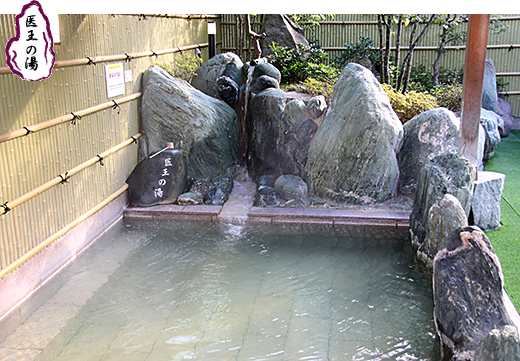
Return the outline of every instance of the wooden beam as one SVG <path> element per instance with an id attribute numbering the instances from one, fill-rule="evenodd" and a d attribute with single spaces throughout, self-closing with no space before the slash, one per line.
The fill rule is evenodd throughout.
<path id="1" fill-rule="evenodd" d="M 469 16 L 469 21 L 466 48 L 465 57 L 462 101 L 462 112 L 459 145 L 459 152 L 463 154 L 473 165 L 478 166 L 478 141 L 480 118 L 482 99 L 482 92 L 484 73 L 488 33 L 490 14 L 474 14 Z"/>

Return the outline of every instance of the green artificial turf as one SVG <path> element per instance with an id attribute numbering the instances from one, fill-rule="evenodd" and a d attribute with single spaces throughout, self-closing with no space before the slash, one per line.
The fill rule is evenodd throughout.
<path id="1" fill-rule="evenodd" d="M 502 139 L 500 144 L 491 160 L 485 166 L 485 170 L 506 174 L 504 189 L 501 202 L 501 227 L 495 230 L 486 232 L 495 252 L 498 256 L 501 263 L 505 281 L 505 288 L 516 308 L 520 312 L 520 130 L 512 130 L 508 136 Z"/>

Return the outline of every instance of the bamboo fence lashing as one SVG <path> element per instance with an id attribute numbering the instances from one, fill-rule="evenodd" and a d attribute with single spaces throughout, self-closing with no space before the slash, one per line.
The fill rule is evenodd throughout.
<path id="1" fill-rule="evenodd" d="M 141 91 L 133 94 L 117 99 L 97 105 L 65 115 L 32 125 L 28 126 L 6 133 L 0 135 L 0 143 L 27 135 L 68 121 L 75 121 L 77 118 L 103 110 L 111 107 L 115 108 L 122 104 L 136 99 L 142 96 Z"/>
<path id="2" fill-rule="evenodd" d="M 54 68 L 58 68 L 81 65 L 90 65 L 104 62 L 108 62 L 120 60 L 130 60 L 136 58 L 158 56 L 173 53 L 181 52 L 194 49 L 208 47 L 210 43 L 201 43 L 199 44 L 195 44 L 159 50 L 152 50 L 140 52 L 111 55 L 92 57 L 87 57 L 75 59 L 63 60 L 57 60 L 54 64 Z M 0 68 L 0 75 L 5 74 L 11 74 L 10 67 L 5 66 Z"/>
<path id="3" fill-rule="evenodd" d="M 134 142 L 142 136 L 142 132 L 140 132 L 121 143 L 97 155 L 75 167 L 28 192 L 12 200 L 1 205 L 0 214 L 1 215 L 5 214 L 15 207 L 21 204 L 56 185 L 67 181 L 70 177 L 79 172 L 98 162 L 102 163 L 104 158 L 112 154 Z"/>

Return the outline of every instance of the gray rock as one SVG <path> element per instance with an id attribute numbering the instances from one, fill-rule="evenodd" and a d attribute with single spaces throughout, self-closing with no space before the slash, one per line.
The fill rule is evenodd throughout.
<path id="1" fill-rule="evenodd" d="M 486 58 L 485 63 L 483 85 L 482 108 L 495 112 L 497 111 L 498 99 L 497 87 L 496 76 L 496 72 L 493 60 L 490 58 Z"/>
<path id="2" fill-rule="evenodd" d="M 274 184 L 277 178 L 276 176 L 270 175 L 262 175 L 259 179 L 258 184 L 258 188 L 260 188 L 262 186 L 274 187 Z"/>
<path id="3" fill-rule="evenodd" d="M 429 157 L 445 153 L 458 153 L 459 129 L 460 122 L 453 112 L 445 108 L 438 108 L 424 112 L 404 124 L 404 139 L 402 148 L 398 156 L 400 173 L 399 184 L 399 190 L 403 193 L 414 197 L 417 189 L 418 170 L 427 162 Z"/>
<path id="4" fill-rule="evenodd" d="M 494 152 L 500 143 L 501 140 L 499 128 L 503 128 L 503 121 L 497 114 L 492 111 L 487 110 L 483 108 L 481 110 L 480 123 L 484 128 L 486 137 L 484 150 L 483 161 L 485 163 L 494 156 Z"/>
<path id="5" fill-rule="evenodd" d="M 223 100 L 227 104 L 232 107 L 238 101 L 239 95 L 239 88 L 237 83 L 232 79 L 224 75 L 217 79 L 217 92 L 218 98 Z"/>
<path id="6" fill-rule="evenodd" d="M 255 81 L 251 88 L 251 93 L 256 94 L 257 94 L 266 89 L 269 88 L 279 89 L 280 88 L 279 83 L 276 79 L 270 76 L 266 75 L 262 75 Z"/>
<path id="7" fill-rule="evenodd" d="M 503 277 L 500 263 L 486 235 L 477 227 L 469 226 L 456 229 L 446 241 L 443 248 L 434 259 L 433 270 L 434 316 L 436 327 L 442 343 L 444 355 L 454 354 L 452 360 L 472 360 L 477 347 L 490 331 L 512 324 L 503 301 Z"/>
<path id="8" fill-rule="evenodd" d="M 198 193 L 205 195 L 215 188 L 220 188 L 225 194 L 229 195 L 231 193 L 234 184 L 232 176 L 228 174 L 228 175 L 221 176 L 209 177 L 197 180 L 194 181 L 190 189 L 191 192 Z"/>
<path id="9" fill-rule="evenodd" d="M 308 194 L 308 188 L 306 183 L 300 177 L 293 175 L 283 175 L 278 177 L 275 183 L 274 187 L 280 194 L 283 199 L 288 200 L 294 199 L 298 199 L 302 201 L 306 201 Z"/>
<path id="10" fill-rule="evenodd" d="M 492 360 L 509 361 L 520 361 L 520 341 L 518 329 L 514 326 L 507 325 L 499 329 L 495 329 L 489 332 L 480 343 L 475 353 L 474 361 L 488 361 Z"/>
<path id="11" fill-rule="evenodd" d="M 307 107 L 304 101 L 299 99 L 295 99 L 288 102 L 287 103 L 284 109 L 284 117 L 285 121 L 290 125 L 288 126 L 293 126 L 303 120 L 305 116 L 307 111 Z"/>
<path id="12" fill-rule="evenodd" d="M 219 187 L 215 187 L 217 188 L 214 188 L 204 195 L 203 200 L 204 204 L 209 205 L 223 205 L 228 199 L 228 194 L 227 194 Z"/>
<path id="13" fill-rule="evenodd" d="M 401 148 L 403 136 L 402 124 L 392 109 L 388 98 L 375 77 L 369 70 L 357 64 L 351 63 L 345 67 L 339 80 L 335 85 L 329 109 L 310 146 L 307 164 L 305 170 L 309 186 L 317 197 L 341 203 L 369 204 L 383 202 L 395 197 L 397 193 L 399 173 L 396 155 Z"/>
<path id="14" fill-rule="evenodd" d="M 182 152 L 179 150 L 166 149 L 150 158 L 146 158 L 139 162 L 133 170 L 127 179 L 130 202 L 134 205 L 139 206 L 149 206 L 173 203 L 177 198 L 186 189 L 187 173 L 186 166 Z"/>
<path id="15" fill-rule="evenodd" d="M 273 64 L 265 62 L 263 62 L 258 64 L 254 67 L 252 75 L 252 79 L 253 83 L 257 81 L 257 79 L 264 75 L 266 75 L 274 78 L 279 84 L 281 80 L 281 74 L 280 72 Z"/>
<path id="16" fill-rule="evenodd" d="M 285 173 L 285 159 L 282 147 L 285 132 L 289 130 L 288 126 L 283 122 L 282 117 L 283 111 L 285 107 L 287 97 L 285 92 L 279 89 L 268 88 L 253 97 L 251 114 L 252 128 L 250 142 L 250 163 L 248 166 L 252 178 L 256 180 L 260 176 L 266 174 L 271 174 L 277 176 Z"/>
<path id="17" fill-rule="evenodd" d="M 227 170 L 237 164 L 239 159 L 238 140 L 238 123 L 235 111 L 222 101 L 209 96 L 199 91 L 183 80 L 172 77 L 159 67 L 153 67 L 146 70 L 142 77 L 141 126 L 147 141 L 139 144 L 147 147 L 145 154 L 149 154 L 162 149 L 167 142 L 174 142 L 174 147 L 182 150 L 187 159 L 188 171 L 188 177 L 196 179 L 226 174 Z"/>
<path id="18" fill-rule="evenodd" d="M 476 175 L 476 169 L 461 153 L 446 153 L 434 157 L 421 168 L 419 175 L 416 195 L 412 211 L 410 217 L 410 230 L 412 241 L 412 245 L 415 249 L 419 249 L 426 238 L 428 231 L 428 217 L 430 208 L 447 194 L 455 196 L 459 201 L 464 211 L 467 219 L 470 212 Z"/>
<path id="19" fill-rule="evenodd" d="M 272 187 L 263 185 L 258 188 L 255 201 L 255 204 L 260 207 L 275 207 L 279 206 L 282 202 L 281 196 L 277 190 Z"/>
<path id="20" fill-rule="evenodd" d="M 505 175 L 503 174 L 492 172 L 484 171 L 482 172 L 478 172 L 478 178 L 475 182 L 474 195 L 473 194 L 472 208 L 473 224 L 485 231 L 493 230 L 500 227 L 501 211 L 500 204 L 504 187 Z"/>
<path id="21" fill-rule="evenodd" d="M 498 104 L 496 113 L 498 114 L 503 121 L 503 128 L 499 130 L 501 137 L 506 137 L 509 133 L 512 128 L 513 118 L 511 109 L 511 105 L 505 100 L 501 98 L 498 98 Z"/>
<path id="22" fill-rule="evenodd" d="M 299 199 L 290 199 L 285 203 L 285 207 L 288 208 L 304 208 L 305 206 L 305 204 Z"/>
<path id="23" fill-rule="evenodd" d="M 203 195 L 199 193 L 188 192 L 182 194 L 178 196 L 177 201 L 178 204 L 183 205 L 198 205 L 203 204 Z"/>
<path id="24" fill-rule="evenodd" d="M 428 220 L 428 230 L 425 240 L 417 251 L 417 258 L 430 267 L 433 265 L 433 260 L 436 255 L 442 248 L 446 240 L 452 232 L 458 228 L 468 225 L 468 220 L 465 212 L 457 198 L 450 194 L 445 194 L 444 197 L 437 202 L 429 209 Z"/>
<path id="25" fill-rule="evenodd" d="M 192 86 L 206 94 L 213 97 L 218 97 L 217 79 L 224 75 L 234 80 L 238 87 L 242 86 L 244 82 L 242 71 L 243 64 L 240 58 L 234 53 L 229 52 L 227 53 L 219 54 L 211 58 L 203 65 L 196 70 L 196 76 L 194 76 L 191 82 Z"/>
<path id="26" fill-rule="evenodd" d="M 273 42 L 278 45 L 296 49 L 297 44 L 310 45 L 304 35 L 304 31 L 288 14 L 266 14 L 264 20 L 266 36 L 263 41 L 262 50 L 263 55 L 266 56 L 272 53 L 270 46 Z"/>
<path id="27" fill-rule="evenodd" d="M 311 117 L 311 118 L 315 119 L 320 117 L 325 111 L 327 107 L 327 104 L 324 96 L 323 95 L 319 95 L 310 99 L 307 104 L 307 108 Z"/>

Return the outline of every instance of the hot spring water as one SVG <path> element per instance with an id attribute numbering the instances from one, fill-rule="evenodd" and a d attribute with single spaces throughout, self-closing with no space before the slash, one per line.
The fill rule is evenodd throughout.
<path id="1" fill-rule="evenodd" d="M 426 360 L 437 359 L 437 343 L 432 316 L 433 306 L 430 280 L 415 264 L 406 242 L 407 230 L 380 228 L 345 227 L 341 229 L 305 226 L 208 223 L 189 221 L 159 221 L 123 220 L 116 225 L 40 292 L 41 306 L 10 336 L 0 346 L 0 351 L 9 348 L 13 360 L 191 360 Z"/>

